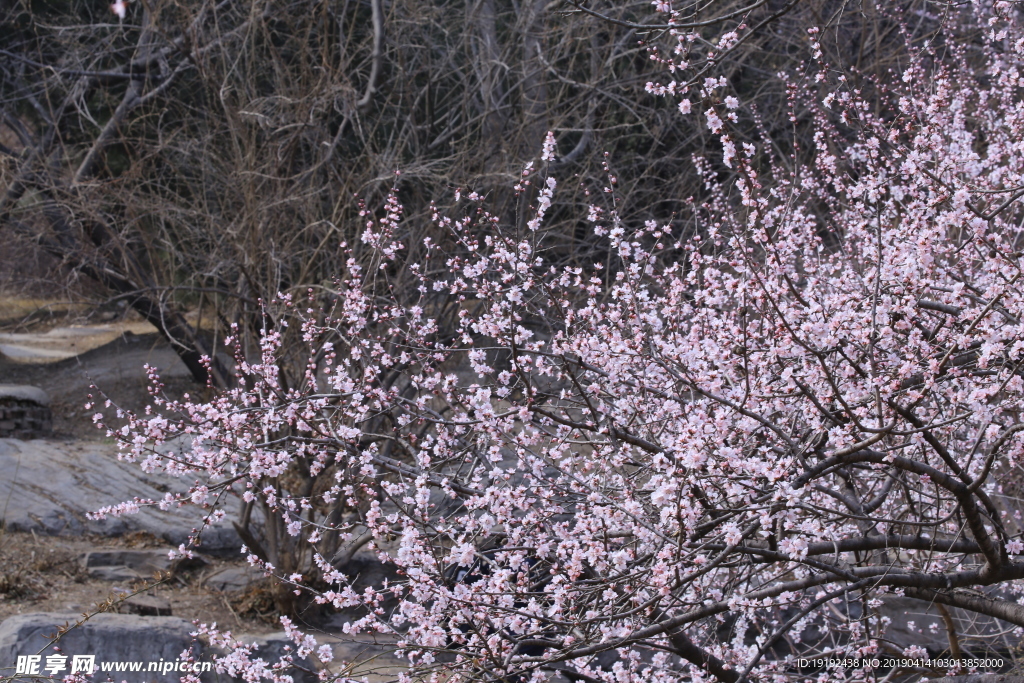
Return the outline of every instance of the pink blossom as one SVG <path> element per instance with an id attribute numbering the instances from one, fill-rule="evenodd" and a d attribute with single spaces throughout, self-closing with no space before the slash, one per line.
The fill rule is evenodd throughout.
<path id="1" fill-rule="evenodd" d="M 1024 463 L 1024 387 L 1019 368 L 1024 347 L 1023 206 L 1006 200 L 1024 180 L 1024 108 L 1017 106 L 1024 57 L 1013 50 L 1021 31 L 1007 22 L 978 37 L 979 60 L 908 51 L 906 72 L 920 75 L 887 83 L 887 107 L 843 87 L 827 107 L 819 106 L 821 64 L 779 78 L 805 114 L 811 148 L 805 165 L 772 154 L 793 144 L 786 131 L 753 146 L 729 97 L 727 124 L 713 106 L 704 111 L 714 144 L 722 143 L 726 173 L 711 152 L 692 159 L 705 183 L 687 216 L 634 222 L 622 217 L 610 161 L 606 187 L 591 188 L 577 221 L 608 258 L 568 260 L 541 227 L 558 203 L 556 170 L 535 185 L 530 164 L 518 179 L 523 221 L 508 223 L 476 204 L 469 214 L 434 209 L 436 260 L 416 264 L 419 290 L 396 293 L 379 265 L 402 262 L 406 228 L 396 190 L 378 212 L 362 207 L 364 263 L 339 265 L 336 300 L 304 311 L 285 295 L 275 305 L 305 346 L 285 349 L 280 325 L 237 363 L 243 382 L 206 400 L 161 398 L 150 416 L 124 412 L 112 435 L 126 458 L 183 480 L 182 493 L 103 508 L 96 516 L 132 513 L 150 505 L 198 506 L 204 524 L 249 508 L 274 525 L 280 547 L 302 547 L 305 564 L 297 568 L 254 546 L 243 551 L 258 569 L 336 609 L 359 608 L 345 631 L 394 637 L 414 676 L 543 680 L 546 661 L 588 680 L 646 683 L 708 679 L 704 666 L 713 660 L 758 682 L 806 677 L 790 656 L 824 652 L 800 637 L 810 624 L 828 624 L 828 656 L 873 657 L 885 641 L 882 600 L 923 585 L 955 602 L 970 588 L 1015 605 L 1021 589 L 999 577 L 1023 576 L 1020 516 L 1003 513 L 1014 474 Z M 220 667 L 249 681 L 281 679 L 253 650 L 213 625 L 199 632 L 228 649 Z M 357 591 L 341 563 L 355 546 L 392 565 L 400 579 Z M 784 655 L 765 657 L 742 634 L 774 634 L 784 613 L 806 616 L 789 627 Z M 684 61 L 672 57 L 673 79 L 712 90 L 726 83 Z M 288 353 L 308 358 L 308 374 L 286 390 L 277 364 Z M 330 661 L 330 650 L 285 620 L 296 651 Z M 835 669 L 828 680 L 860 680 L 862 672 Z M 309 472 L 313 488 L 294 485 L 295 472 Z M 682 51 L 708 46 L 676 35 Z M 855 620 L 842 612 L 851 603 L 866 611 Z M 597 657 L 607 651 L 616 659 L 602 669 Z M 909 648 L 905 657 L 926 658 L 923 648 Z M 555 154 L 552 134 L 542 156 Z"/>
<path id="2" fill-rule="evenodd" d="M 717 133 L 721 131 L 723 127 L 724 123 L 713 108 L 705 111 L 705 115 L 707 119 L 707 126 L 713 133 Z"/>

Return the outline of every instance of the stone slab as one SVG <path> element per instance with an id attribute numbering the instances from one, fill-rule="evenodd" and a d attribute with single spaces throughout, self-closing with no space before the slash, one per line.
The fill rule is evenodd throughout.
<path id="1" fill-rule="evenodd" d="M 183 619 L 169 616 L 141 616 L 130 614 L 98 614 L 63 635 L 58 644 L 60 652 L 56 653 L 48 643 L 61 626 L 74 623 L 81 618 L 78 614 L 58 613 L 35 613 L 12 616 L 0 624 L 0 677 L 14 674 L 19 656 L 35 655 L 43 649 L 43 656 L 39 664 L 39 674 L 45 677 L 51 673 L 44 670 L 47 653 L 66 656 L 65 671 L 57 671 L 55 677 L 59 679 L 70 672 L 70 665 L 75 655 L 94 655 L 96 669 L 92 680 L 98 683 L 107 680 L 131 683 L 178 683 L 183 672 L 161 673 L 162 662 L 176 661 L 186 652 L 195 661 L 212 663 L 214 657 L 225 653 L 207 647 L 192 638 L 193 625 Z M 282 632 L 266 635 L 245 635 L 235 637 L 240 643 L 258 646 L 253 655 L 272 665 L 278 663 L 284 654 L 294 652 L 294 643 Z M 283 672 L 292 676 L 295 683 L 317 683 L 316 667 L 312 659 L 296 659 L 297 667 L 287 667 Z M 225 674 L 218 674 L 212 664 L 210 670 L 199 675 L 203 683 L 232 683 L 233 679 Z M 130 666 L 118 668 L 110 663 L 138 664 L 137 671 Z M 102 670 L 106 662 L 110 671 Z M 150 669 L 150 664 L 156 664 L 156 670 Z"/>
<path id="2" fill-rule="evenodd" d="M 137 497 L 147 499 L 162 499 L 167 491 L 183 491 L 188 487 L 185 482 L 168 476 L 144 473 L 138 465 L 117 460 L 117 451 L 113 445 L 83 442 L 73 443 L 39 440 L 0 439 L 0 517 L 10 529 L 57 535 L 79 535 L 86 533 L 115 536 L 134 531 L 147 531 L 175 545 L 185 543 L 192 528 L 200 526 L 203 512 L 199 509 L 189 506 L 163 511 L 154 506 L 144 507 L 138 514 L 100 520 L 88 519 L 87 513 Z M 227 518 L 203 532 L 202 550 L 237 550 L 243 544 Z"/>
<path id="3" fill-rule="evenodd" d="M 173 617 L 147 617 L 118 614 L 97 614 L 80 626 L 68 630 L 59 641 L 60 652 L 56 654 L 48 643 L 61 625 L 74 624 L 81 616 L 73 614 L 53 613 L 36 613 L 12 616 L 0 625 L 0 674 L 13 674 L 19 656 L 35 655 L 45 648 L 39 672 L 45 676 L 51 673 L 44 670 L 47 654 L 65 655 L 67 670 L 54 672 L 61 677 L 69 673 L 74 655 L 94 656 L 97 670 L 93 680 L 102 681 L 109 677 L 129 683 L 170 683 L 180 681 L 181 673 L 163 673 L 148 671 L 149 663 L 178 660 L 185 650 L 200 661 L 204 661 L 202 644 L 192 640 L 190 633 L 194 628 L 188 621 Z M 139 671 L 132 671 L 130 666 L 106 672 L 102 671 L 103 663 L 138 663 Z M 213 681 L 214 676 L 204 676 L 204 680 Z"/>
<path id="4" fill-rule="evenodd" d="M 301 658 L 294 655 L 296 648 L 294 641 L 283 632 L 264 634 L 265 635 L 242 635 L 236 636 L 236 640 L 241 643 L 256 645 L 257 649 L 253 656 L 262 659 L 269 664 L 278 663 L 285 654 L 292 654 L 294 666 L 284 669 L 283 673 L 290 675 L 295 683 L 318 683 L 317 668 L 311 657 Z"/>
<path id="5" fill-rule="evenodd" d="M 101 566 L 99 567 L 91 567 L 86 570 L 89 577 L 98 580 L 112 582 L 124 582 L 128 583 L 145 578 L 140 572 L 125 566 Z"/>
<path id="6" fill-rule="evenodd" d="M 7 384 L 0 384 L 0 401 L 7 399 L 13 400 L 28 401 L 41 406 L 48 406 L 50 403 L 50 399 L 46 392 L 36 386 Z"/>
<path id="7" fill-rule="evenodd" d="M 252 584 L 263 578 L 263 573 L 250 566 L 230 567 L 220 570 L 204 579 L 203 584 L 208 589 L 226 593 L 231 593 L 243 591 Z"/>
<path id="8" fill-rule="evenodd" d="M 913 645 L 925 648 L 933 656 L 938 656 L 949 649 L 949 635 L 940 611 L 934 604 L 906 597 L 886 596 L 878 611 L 881 616 L 892 619 L 882 638 L 883 646 L 886 650 L 900 652 Z M 994 633 L 999 633 L 1002 626 L 999 621 L 991 617 L 971 613 L 955 608 L 947 608 L 953 621 L 961 650 L 983 657 Z"/>
<path id="9" fill-rule="evenodd" d="M 122 604 L 121 609 L 130 614 L 136 614 L 142 616 L 172 616 L 172 608 L 171 604 L 168 600 L 155 596 L 141 594 L 143 595 L 135 595 L 126 599 Z"/>

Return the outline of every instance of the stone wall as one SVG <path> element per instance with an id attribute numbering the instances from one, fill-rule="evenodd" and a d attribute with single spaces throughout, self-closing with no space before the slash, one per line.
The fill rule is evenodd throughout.
<path id="1" fill-rule="evenodd" d="M 31 401 L 0 397 L 0 438 L 18 438 L 22 439 L 48 436 L 52 431 L 52 414 L 49 407 Z"/>

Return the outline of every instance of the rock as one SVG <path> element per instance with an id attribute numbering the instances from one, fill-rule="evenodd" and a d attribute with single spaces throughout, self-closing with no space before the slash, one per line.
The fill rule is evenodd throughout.
<path id="1" fill-rule="evenodd" d="M 925 601 L 904 597 L 886 596 L 878 610 L 879 615 L 890 618 L 891 622 L 880 640 L 886 650 L 900 652 L 913 645 L 925 648 L 932 657 L 938 656 L 949 649 L 948 631 L 938 607 Z M 966 654 L 971 652 L 984 653 L 989 645 L 984 642 L 1000 631 L 998 620 L 985 616 L 950 607 L 948 611 L 954 623 L 960 647 Z"/>
<path id="2" fill-rule="evenodd" d="M 128 583 L 145 578 L 142 574 L 135 570 L 124 566 L 101 566 L 88 568 L 87 573 L 89 577 L 98 580 L 112 582 L 123 582 Z"/>
<path id="3" fill-rule="evenodd" d="M 74 656 L 94 656 L 95 672 L 94 681 L 101 681 L 110 678 L 130 683 L 177 682 L 183 674 L 179 672 L 162 673 L 163 664 L 178 661 L 183 651 L 189 651 L 195 661 L 207 663 L 211 661 L 204 653 L 201 643 L 194 642 L 189 634 L 194 627 L 183 619 L 172 617 L 148 617 L 114 614 L 97 614 L 80 626 L 70 629 L 59 641 L 60 652 L 56 654 L 48 643 L 58 628 L 66 623 L 74 623 L 79 617 L 73 614 L 35 613 L 10 617 L 0 625 L 0 661 L 4 667 L 15 665 L 19 656 L 35 655 L 46 648 L 39 663 L 39 673 L 46 675 L 47 656 L 57 654 L 65 656 L 64 669 L 53 672 L 60 677 L 70 673 Z M 211 666 L 202 679 L 213 682 L 216 678 Z"/>
<path id="4" fill-rule="evenodd" d="M 87 519 L 86 514 L 105 506 L 139 498 L 162 500 L 166 491 L 186 491 L 187 483 L 169 476 L 144 473 L 137 464 L 118 461 L 115 446 L 95 443 L 66 444 L 39 440 L 26 442 L 13 439 L 0 439 L 0 499 L 5 501 L 6 519 L 2 520 L 9 529 L 27 531 L 32 530 L 52 535 L 79 535 L 90 533 L 113 536 L 133 531 L 146 531 L 175 545 L 186 542 L 192 527 L 200 527 L 203 511 L 189 506 L 162 511 L 154 506 L 143 506 L 138 514 L 100 520 Z M 236 550 L 243 544 L 226 518 L 202 533 L 202 550 Z"/>
<path id="5" fill-rule="evenodd" d="M 264 635 L 244 635 L 236 636 L 236 640 L 241 643 L 256 645 L 258 649 L 253 653 L 253 657 L 259 657 L 269 664 L 276 664 L 285 654 L 294 654 L 296 647 L 293 641 L 283 632 Z M 300 658 L 296 656 L 293 660 L 293 666 L 287 668 L 282 672 L 292 676 L 294 683 L 318 683 L 317 668 L 313 660 L 308 657 Z"/>
<path id="6" fill-rule="evenodd" d="M 393 564 L 381 562 L 376 553 L 371 551 L 362 550 L 354 554 L 348 562 L 337 567 L 352 581 L 352 590 L 356 593 L 361 594 L 368 588 L 380 589 L 384 584 L 385 580 L 392 584 L 401 580 L 397 567 Z M 362 607 L 355 607 L 341 610 L 330 617 L 330 623 L 341 629 L 345 621 L 351 621 L 363 617 L 366 613 L 366 609 Z M 382 602 L 381 606 L 387 613 L 398 607 L 398 599 L 392 595 Z"/>
<path id="7" fill-rule="evenodd" d="M 37 387 L 24 385 L 0 384 L 0 400 L 16 400 L 30 402 L 40 406 L 50 406 L 50 399 L 46 392 Z"/>
<path id="8" fill-rule="evenodd" d="M 135 550 L 112 549 L 87 552 L 82 555 L 80 561 L 83 568 L 111 567 L 124 566 L 142 572 L 149 573 L 170 570 L 172 563 L 167 550 Z"/>
<path id="9" fill-rule="evenodd" d="M 170 602 L 162 598 L 149 595 L 136 595 L 126 599 L 120 607 L 130 614 L 136 614 L 142 616 L 171 616 L 172 610 Z"/>
<path id="10" fill-rule="evenodd" d="M 80 559 L 80 563 L 90 576 L 107 580 L 127 580 L 113 577 L 119 574 L 129 577 L 147 577 L 159 572 L 170 571 L 175 573 L 195 571 L 208 563 L 198 555 L 191 558 L 179 557 L 172 561 L 168 555 L 168 549 L 134 550 L 110 549 L 84 553 Z"/>
<path id="11" fill-rule="evenodd" d="M 199 673 L 203 683 L 230 683 L 232 679 L 213 670 L 212 656 L 226 653 L 207 648 L 189 635 L 195 628 L 183 619 L 166 616 L 143 616 L 103 613 L 95 615 L 80 626 L 70 629 L 59 641 L 59 653 L 46 645 L 61 626 L 75 623 L 80 617 L 74 614 L 52 613 L 35 613 L 10 617 L 0 625 L 0 667 L 16 667 L 19 658 L 43 652 L 38 664 L 38 673 L 46 677 L 47 655 L 57 654 L 66 657 L 63 670 L 53 671 L 59 679 L 70 673 L 75 655 L 93 656 L 95 669 L 93 681 L 99 682 L 110 679 L 132 683 L 177 683 L 185 672 L 171 670 L 172 662 L 178 662 L 185 651 L 206 670 Z M 283 632 L 268 635 L 235 637 L 239 642 L 258 646 L 253 655 L 273 666 L 285 655 L 295 652 L 295 644 Z M 318 683 L 315 663 L 308 657 L 295 660 L 297 665 L 283 670 L 297 683 Z"/>
<path id="12" fill-rule="evenodd" d="M 237 567 L 229 567 L 219 571 L 206 578 L 203 583 L 206 588 L 225 593 L 230 593 L 242 591 L 257 581 L 263 578 L 263 574 L 249 565 Z"/>
<path id="13" fill-rule="evenodd" d="M 0 437 L 34 438 L 49 435 L 52 431 L 52 414 L 49 406 L 50 400 L 46 393 L 38 387 L 22 385 L 0 384 Z"/>
<path id="14" fill-rule="evenodd" d="M 340 637 L 336 639 L 320 638 L 331 645 L 335 662 L 356 663 L 371 662 L 378 666 L 383 663 L 401 666 L 404 660 L 397 658 L 394 653 L 398 648 L 397 643 L 384 636 L 370 636 L 362 635 L 357 637 L 349 636 Z"/>

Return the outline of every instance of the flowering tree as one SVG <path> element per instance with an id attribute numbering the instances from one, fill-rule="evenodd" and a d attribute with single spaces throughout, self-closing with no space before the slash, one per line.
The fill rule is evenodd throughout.
<path id="1" fill-rule="evenodd" d="M 750 30 L 742 24 L 712 45 L 687 29 L 672 29 L 671 82 L 649 85 L 719 140 L 698 163 L 707 186 L 684 225 L 625 226 L 616 215 L 614 176 L 588 210 L 593 239 L 606 247 L 607 259 L 588 268 L 550 268 L 540 227 L 557 199 L 558 179 L 545 173 L 558 145 L 550 134 L 539 167 L 528 166 L 515 190 L 533 211 L 521 229 L 505 227 L 476 194 L 456 195 L 456 209 L 433 217 L 445 240 L 428 241 L 413 295 L 390 288 L 387 274 L 402 257 L 400 204 L 393 193 L 380 220 L 368 215 L 361 239 L 377 251 L 369 268 L 350 260 L 330 299 L 282 297 L 278 324 L 300 324 L 310 359 L 303 384 L 283 387 L 278 371 L 279 330 L 264 334 L 262 359 L 237 358 L 238 387 L 207 402 L 155 399 L 158 415 L 128 415 L 120 436 L 126 458 L 204 482 L 184 495 L 117 506 L 103 513 L 122 513 L 142 503 L 200 505 L 216 516 L 231 496 L 264 509 L 265 532 L 247 535 L 248 560 L 277 576 L 283 591 L 309 592 L 318 603 L 366 610 L 345 629 L 395 634 L 415 676 L 451 670 L 471 681 L 681 681 L 856 680 L 881 676 L 869 666 L 817 671 L 798 661 L 816 655 L 874 658 L 890 651 L 878 607 L 891 595 L 956 607 L 1024 628 L 1024 607 L 1017 603 L 1024 545 L 1018 507 L 1024 432 L 1024 295 L 1020 198 L 1024 193 L 1024 35 L 1010 17 L 979 11 L 961 19 L 984 27 L 975 45 L 923 48 L 869 100 L 822 62 L 787 78 L 794 116 L 814 129 L 815 163 L 790 166 L 781 139 L 743 140 L 732 126 L 745 107 L 706 66 Z M 400 570 L 402 581 L 355 593 L 343 562 L 362 543 Z M 266 671 L 246 668 L 241 654 L 230 665 L 253 680 Z M 737 174 L 728 187 L 718 180 L 723 163 Z"/>

